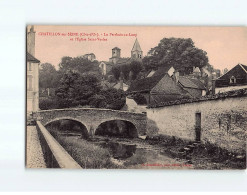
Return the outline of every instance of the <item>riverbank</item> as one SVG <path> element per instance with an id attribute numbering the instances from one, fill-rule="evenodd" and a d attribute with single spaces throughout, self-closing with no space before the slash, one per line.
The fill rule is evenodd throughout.
<path id="1" fill-rule="evenodd" d="M 52 128 L 48 130 L 61 145 L 83 169 L 110 169 L 121 168 L 121 167 L 111 162 L 111 156 L 108 150 L 107 150 L 89 142 L 86 140 L 81 138 L 81 136 L 72 136 L 69 134 L 63 134 L 59 133 L 56 129 Z"/>
<path id="2" fill-rule="evenodd" d="M 188 141 L 173 137 L 161 135 L 157 135 L 152 137 L 148 137 L 145 141 L 149 144 L 158 146 L 164 148 L 164 152 L 169 156 L 176 159 L 183 159 L 187 160 L 187 163 L 193 164 L 195 169 L 246 169 L 246 154 L 240 153 L 242 154 L 234 153 L 230 152 L 225 149 L 219 147 L 215 145 L 209 143 L 205 143 Z"/>

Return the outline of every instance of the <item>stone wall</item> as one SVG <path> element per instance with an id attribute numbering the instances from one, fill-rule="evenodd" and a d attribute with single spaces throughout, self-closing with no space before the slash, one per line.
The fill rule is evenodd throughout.
<path id="1" fill-rule="evenodd" d="M 189 103 L 169 105 L 161 107 L 151 108 L 147 109 L 147 115 L 148 119 L 155 121 L 159 129 L 159 134 L 161 134 L 178 137 L 184 139 L 191 140 L 195 140 L 196 136 L 195 130 L 196 118 L 196 113 L 201 113 L 201 142 L 209 142 L 232 151 L 242 152 L 246 151 L 246 141 L 247 119 L 247 96 L 242 97 L 228 97 L 220 99 L 193 102 Z"/>

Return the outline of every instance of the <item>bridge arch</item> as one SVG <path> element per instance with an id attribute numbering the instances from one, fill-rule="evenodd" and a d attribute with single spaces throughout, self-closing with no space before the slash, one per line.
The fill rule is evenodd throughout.
<path id="1" fill-rule="evenodd" d="M 81 133 L 84 134 L 84 137 L 88 137 L 89 134 L 89 130 L 86 124 L 85 124 L 80 120 L 75 118 L 69 117 L 58 117 L 60 118 L 55 118 L 45 123 L 44 126 L 46 127 L 53 124 L 53 123 L 60 122 L 60 124 L 64 121 L 70 122 L 74 123 L 75 126 L 76 122 L 81 128 Z"/>
<path id="2" fill-rule="evenodd" d="M 120 136 L 132 138 L 138 137 L 138 130 L 135 124 L 132 122 L 128 120 L 118 119 L 114 119 L 110 120 L 106 120 L 97 125 L 99 126 L 95 128 L 95 135 L 103 135 L 116 136 Z"/>

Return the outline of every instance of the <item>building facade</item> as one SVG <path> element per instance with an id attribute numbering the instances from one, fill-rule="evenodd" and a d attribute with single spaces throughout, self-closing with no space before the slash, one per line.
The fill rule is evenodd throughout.
<path id="1" fill-rule="evenodd" d="M 28 26 L 27 29 L 27 53 L 26 55 L 27 69 L 27 113 L 28 115 L 39 110 L 39 67 L 40 61 L 34 57 L 35 55 L 35 34 L 34 27 L 32 26 Z"/>

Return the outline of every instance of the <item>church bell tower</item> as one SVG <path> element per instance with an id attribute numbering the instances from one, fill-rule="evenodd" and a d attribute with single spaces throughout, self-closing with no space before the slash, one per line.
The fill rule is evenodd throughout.
<path id="1" fill-rule="evenodd" d="M 132 49 L 131 52 L 131 58 L 136 60 L 141 61 L 143 57 L 143 52 L 137 39 L 136 39 Z"/>

